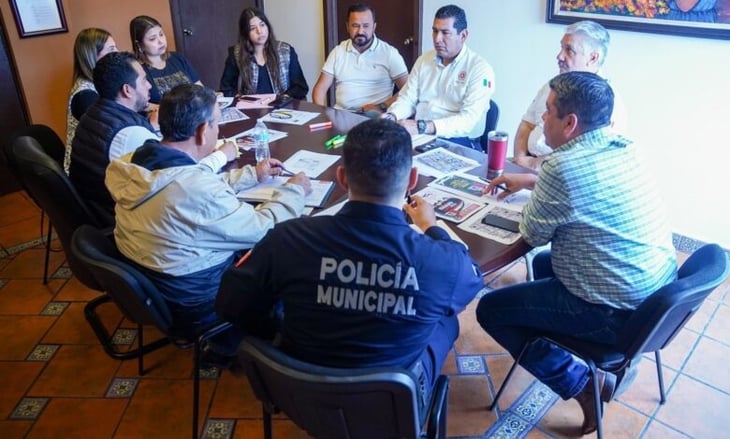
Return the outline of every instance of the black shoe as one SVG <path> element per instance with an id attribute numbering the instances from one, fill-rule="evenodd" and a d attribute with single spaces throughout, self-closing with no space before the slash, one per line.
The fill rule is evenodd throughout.
<path id="1" fill-rule="evenodd" d="M 214 367 L 221 370 L 226 369 L 230 369 L 236 365 L 237 359 L 235 355 L 227 355 L 221 354 L 210 349 L 201 350 L 200 367 L 202 369 L 209 369 Z"/>

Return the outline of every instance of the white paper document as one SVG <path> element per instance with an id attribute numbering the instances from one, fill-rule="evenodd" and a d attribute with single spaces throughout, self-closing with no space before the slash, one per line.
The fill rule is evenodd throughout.
<path id="1" fill-rule="evenodd" d="M 221 119 L 218 125 L 221 125 L 232 122 L 246 120 L 250 118 L 238 109 L 234 107 L 221 108 Z"/>
<path id="2" fill-rule="evenodd" d="M 233 102 L 234 98 L 230 97 L 219 96 L 215 99 L 221 109 L 223 109 L 230 106 Z"/>
<path id="3" fill-rule="evenodd" d="M 438 178 L 459 172 L 463 172 L 473 168 L 479 166 L 479 162 L 454 153 L 442 148 L 437 148 L 413 157 L 413 165 L 417 167 L 419 174 Z"/>
<path id="4" fill-rule="evenodd" d="M 316 117 L 321 113 L 289 109 L 278 109 L 272 111 L 262 118 L 263 122 L 279 123 L 297 125 L 303 125 Z"/>
<path id="5" fill-rule="evenodd" d="M 254 186 L 237 192 L 237 197 L 242 200 L 259 202 L 271 200 L 276 189 L 286 183 L 289 177 L 276 176 L 268 178 Z M 305 205 L 311 207 L 319 207 L 323 206 L 334 187 L 334 183 L 330 181 L 311 180 L 312 191 L 305 199 Z"/>
<path id="6" fill-rule="evenodd" d="M 248 150 L 255 147 L 255 140 L 253 134 L 255 127 L 250 129 L 242 132 L 233 136 L 228 140 L 234 140 L 240 148 L 244 150 Z M 286 132 L 272 129 L 268 128 L 269 136 L 269 143 L 272 143 L 285 137 L 289 134 Z"/>
<path id="7" fill-rule="evenodd" d="M 304 150 L 299 150 L 284 162 L 284 167 L 288 170 L 294 173 L 303 172 L 310 178 L 316 178 L 340 159 L 340 156 L 320 153 Z"/>

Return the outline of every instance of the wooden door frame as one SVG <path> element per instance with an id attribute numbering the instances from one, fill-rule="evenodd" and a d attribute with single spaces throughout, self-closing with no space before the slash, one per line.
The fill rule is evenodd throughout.
<path id="1" fill-rule="evenodd" d="M 337 0 L 323 0 L 324 22 L 325 29 L 324 33 L 325 59 L 338 44 L 342 41 L 336 36 L 338 27 L 342 24 L 337 21 Z M 417 0 L 417 10 L 414 16 L 417 20 L 416 27 L 415 44 L 418 49 L 414 56 L 413 61 L 415 62 L 420 55 L 422 48 L 421 43 L 423 16 L 423 0 Z M 331 103 L 335 102 L 335 88 L 331 86 L 328 92 L 328 101 Z"/>

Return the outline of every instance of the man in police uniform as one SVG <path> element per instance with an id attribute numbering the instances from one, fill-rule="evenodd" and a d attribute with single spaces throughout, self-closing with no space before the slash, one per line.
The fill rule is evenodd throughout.
<path id="1" fill-rule="evenodd" d="M 300 360 L 332 367 L 363 367 L 396 366 L 420 368 L 427 383 L 432 385 L 459 332 L 457 316 L 484 285 L 479 270 L 463 245 L 450 239 L 446 231 L 436 226 L 433 207 L 416 195 L 404 206 L 405 195 L 417 182 L 418 172 L 413 168 L 410 136 L 405 129 L 392 121 L 377 119 L 364 122 L 350 131 L 343 147 L 343 165 L 337 168 L 337 180 L 348 192 L 349 200 L 336 215 L 294 219 L 278 225 L 255 246 L 248 261 L 224 274 L 217 300 L 217 313 L 249 333 L 255 333 L 270 323 L 264 316 L 280 301 L 283 306 L 283 318 L 280 323 L 283 350 Z M 415 230 L 405 221 L 403 208 L 422 233 Z"/>

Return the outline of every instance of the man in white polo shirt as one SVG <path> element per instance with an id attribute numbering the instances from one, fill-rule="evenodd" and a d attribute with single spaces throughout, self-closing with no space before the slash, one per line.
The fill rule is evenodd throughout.
<path id="1" fill-rule="evenodd" d="M 394 47 L 379 39 L 375 35 L 376 24 L 374 10 L 368 5 L 359 3 L 349 7 L 346 24 L 350 38 L 342 42 L 329 53 L 312 93 L 314 104 L 326 106 L 326 93 L 334 82 L 336 89 L 336 99 L 334 107 L 352 111 L 382 113 L 396 99 L 393 95 L 394 85 L 401 89 L 406 82 L 408 73 L 403 57 Z"/>

